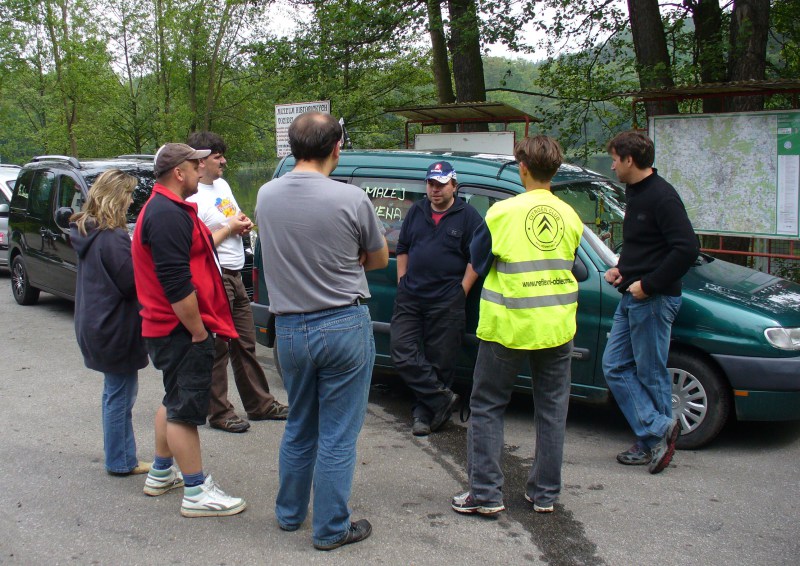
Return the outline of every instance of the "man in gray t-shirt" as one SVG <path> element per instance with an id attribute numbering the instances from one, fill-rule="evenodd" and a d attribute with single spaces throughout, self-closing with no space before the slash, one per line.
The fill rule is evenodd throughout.
<path id="1" fill-rule="evenodd" d="M 297 167 L 293 171 L 264 185 L 259 192 L 256 211 L 260 232 L 270 237 L 261 239 L 270 312 L 277 314 L 312 312 L 351 304 L 357 299 L 370 297 L 364 269 L 358 260 L 362 251 L 381 250 L 385 244 L 382 227 L 366 194 L 362 189 L 330 179 L 326 175 L 313 171 L 298 171 Z"/>
<path id="2" fill-rule="evenodd" d="M 366 518 L 352 523 L 348 506 L 355 464 L 357 438 L 363 424 L 375 352 L 369 311 L 364 302 L 370 296 L 364 272 L 388 265 L 388 250 L 380 223 L 366 195 L 360 188 L 328 179 L 338 163 L 342 130 L 337 121 L 327 114 L 312 112 L 296 117 L 289 129 L 289 143 L 297 164 L 293 171 L 260 187 L 255 209 L 271 312 L 276 315 L 276 350 L 291 407 L 280 449 L 279 476 L 280 482 L 275 511 L 280 528 L 289 532 L 298 529 L 306 518 L 313 482 L 314 500 L 312 538 L 315 549 L 329 550 L 368 538 L 372 529 Z"/>

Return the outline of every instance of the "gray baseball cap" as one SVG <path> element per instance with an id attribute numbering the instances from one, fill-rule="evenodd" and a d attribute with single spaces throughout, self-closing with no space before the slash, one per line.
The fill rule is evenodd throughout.
<path id="1" fill-rule="evenodd" d="M 154 174 L 157 179 L 168 171 L 178 166 L 185 161 L 190 160 L 198 160 L 207 157 L 212 151 L 208 149 L 196 150 L 188 145 L 181 143 L 167 143 L 160 148 L 157 152 L 154 159 Z"/>

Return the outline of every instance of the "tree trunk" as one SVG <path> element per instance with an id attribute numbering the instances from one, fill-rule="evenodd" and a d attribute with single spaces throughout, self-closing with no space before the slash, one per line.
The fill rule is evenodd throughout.
<path id="1" fill-rule="evenodd" d="M 451 20 L 450 25 L 451 35 L 449 47 L 452 56 L 457 102 L 477 102 L 486 101 L 484 72 L 481 54 L 479 24 L 475 0 L 448 0 L 449 11 Z M 488 131 L 488 123 L 465 124 L 464 131 Z"/>
<path id="2" fill-rule="evenodd" d="M 432 50 L 432 68 L 438 103 L 443 104 L 449 104 L 455 102 L 456 98 L 453 90 L 451 74 L 442 17 L 440 0 L 427 0 L 427 7 Z M 441 127 L 442 133 L 452 133 L 456 131 L 455 124 L 446 124 Z"/>
<path id="3" fill-rule="evenodd" d="M 154 132 L 154 140 L 160 145 L 159 137 L 166 132 L 171 132 L 171 92 L 169 64 L 167 52 L 165 24 L 165 15 L 164 11 L 163 0 L 155 0 L 156 40 L 158 45 L 157 72 L 158 82 L 161 88 L 163 104 L 163 114 L 162 118 L 164 125 L 160 130 L 156 129 Z"/>
<path id="4" fill-rule="evenodd" d="M 769 0 L 735 0 L 732 16 L 728 75 L 730 81 L 761 80 L 765 79 L 766 59 L 766 49 L 769 30 Z M 745 97 L 732 97 L 728 104 L 728 110 L 739 112 L 764 110 L 764 98 L 759 96 L 749 96 Z M 723 237 L 723 245 L 725 249 L 744 251 L 750 250 L 751 238 Z M 729 261 L 742 265 L 747 265 L 749 256 L 730 255 Z"/>
<path id="5" fill-rule="evenodd" d="M 657 0 L 627 0 L 639 78 L 641 88 L 648 89 L 670 87 L 674 87 L 666 38 Z M 678 113 L 677 102 L 676 101 L 648 102 L 646 106 L 648 116 Z"/>
<path id="6" fill-rule="evenodd" d="M 699 0 L 693 1 L 685 0 L 684 4 L 691 9 L 695 30 L 695 37 L 697 48 L 696 59 L 701 83 L 713 83 L 726 82 L 727 74 L 724 56 L 725 47 L 723 43 L 722 26 L 722 11 L 718 0 Z M 720 98 L 707 98 L 703 100 L 703 113 L 717 113 L 725 110 L 724 100 Z"/>
<path id="7" fill-rule="evenodd" d="M 750 80 L 761 80 L 765 79 L 767 41 L 769 32 L 769 22 L 770 0 L 735 0 L 732 16 L 729 61 L 729 78 L 730 82 Z M 731 111 L 754 111 L 763 110 L 764 104 L 764 98 L 757 96 L 732 97 L 729 107 Z"/>

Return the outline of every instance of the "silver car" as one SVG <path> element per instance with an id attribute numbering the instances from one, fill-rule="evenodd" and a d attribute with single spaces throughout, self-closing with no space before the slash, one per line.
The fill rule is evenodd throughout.
<path id="1" fill-rule="evenodd" d="M 15 165 L 0 165 L 0 267 L 8 267 L 8 239 L 9 235 L 8 228 L 9 206 L 13 189 L 20 167 Z"/>

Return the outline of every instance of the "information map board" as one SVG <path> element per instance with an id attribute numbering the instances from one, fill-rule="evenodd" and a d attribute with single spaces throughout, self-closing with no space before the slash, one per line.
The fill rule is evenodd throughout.
<path id="1" fill-rule="evenodd" d="M 700 233 L 769 237 L 788 239 L 800 238 L 800 111 L 764 111 L 744 113 L 656 116 L 649 119 L 649 131 L 655 146 L 655 164 L 660 175 L 674 186 L 683 200 L 695 230 Z"/>

